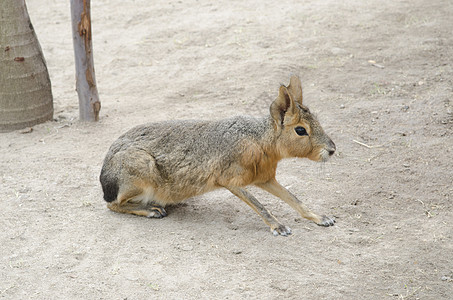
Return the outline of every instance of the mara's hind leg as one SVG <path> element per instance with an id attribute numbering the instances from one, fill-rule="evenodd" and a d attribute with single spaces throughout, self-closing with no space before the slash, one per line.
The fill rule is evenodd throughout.
<path id="1" fill-rule="evenodd" d="M 127 213 L 150 218 L 162 218 L 168 215 L 163 207 L 152 203 L 152 192 L 148 190 L 148 191 L 138 188 L 136 188 L 119 194 L 118 198 L 114 201 L 107 204 L 107 207 L 113 211 L 121 213 Z"/>

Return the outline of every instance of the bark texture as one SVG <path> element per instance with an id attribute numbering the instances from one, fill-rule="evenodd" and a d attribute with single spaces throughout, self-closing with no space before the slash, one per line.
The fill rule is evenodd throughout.
<path id="1" fill-rule="evenodd" d="M 79 116 L 82 121 L 99 121 L 99 113 L 101 106 L 99 99 L 96 83 L 93 57 L 92 44 L 91 22 L 90 11 L 90 0 L 71 0 L 71 12 L 73 39 L 75 59 L 76 73 L 76 88 L 79 100 Z"/>
<path id="2" fill-rule="evenodd" d="M 53 118 L 53 101 L 50 80 L 45 60 L 39 43 L 30 20 L 24 0 L 0 0 L 0 133 L 25 128 L 49 120 Z"/>

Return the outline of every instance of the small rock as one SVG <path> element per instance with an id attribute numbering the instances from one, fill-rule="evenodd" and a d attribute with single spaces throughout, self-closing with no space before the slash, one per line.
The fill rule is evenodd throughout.
<path id="1" fill-rule="evenodd" d="M 450 273 L 441 277 L 442 282 L 443 281 L 452 282 L 453 280 L 453 272 L 450 272 Z"/>
<path id="2" fill-rule="evenodd" d="M 342 103 L 340 106 L 340 109 L 344 109 L 345 107 L 344 103 L 343 105 Z"/>
<path id="3" fill-rule="evenodd" d="M 126 276 L 125 278 L 130 281 L 138 281 L 139 279 L 139 278 L 131 276 Z"/>
<path id="4" fill-rule="evenodd" d="M 33 132 L 33 128 L 32 127 L 28 127 L 26 128 L 21 130 L 20 133 L 23 134 L 27 134 Z"/>
<path id="5" fill-rule="evenodd" d="M 405 105 L 400 109 L 405 112 L 409 110 L 410 107 L 407 105 Z"/>

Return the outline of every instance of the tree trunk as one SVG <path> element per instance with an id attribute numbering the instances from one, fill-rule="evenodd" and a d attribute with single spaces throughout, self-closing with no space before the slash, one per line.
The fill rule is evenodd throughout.
<path id="1" fill-rule="evenodd" d="M 39 43 L 28 15 L 25 0 L 0 0 L 0 132 L 11 131 L 35 125 L 53 118 L 53 102 L 50 79 L 44 57 Z"/>
<path id="2" fill-rule="evenodd" d="M 93 58 L 91 26 L 90 7 L 90 0 L 71 0 L 71 12 L 74 52 L 75 56 L 76 76 L 76 88 L 79 99 L 79 116 L 82 121 L 99 121 L 99 112 L 101 107 L 96 84 Z"/>

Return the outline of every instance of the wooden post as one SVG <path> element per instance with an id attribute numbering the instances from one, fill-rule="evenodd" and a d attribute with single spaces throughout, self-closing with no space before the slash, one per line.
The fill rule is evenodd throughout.
<path id="1" fill-rule="evenodd" d="M 96 84 L 93 58 L 92 43 L 91 21 L 90 12 L 90 0 L 71 0 L 71 12 L 73 39 L 76 71 L 76 90 L 78 94 L 79 102 L 79 116 L 81 121 L 98 121 L 101 105 L 99 98 Z"/>

